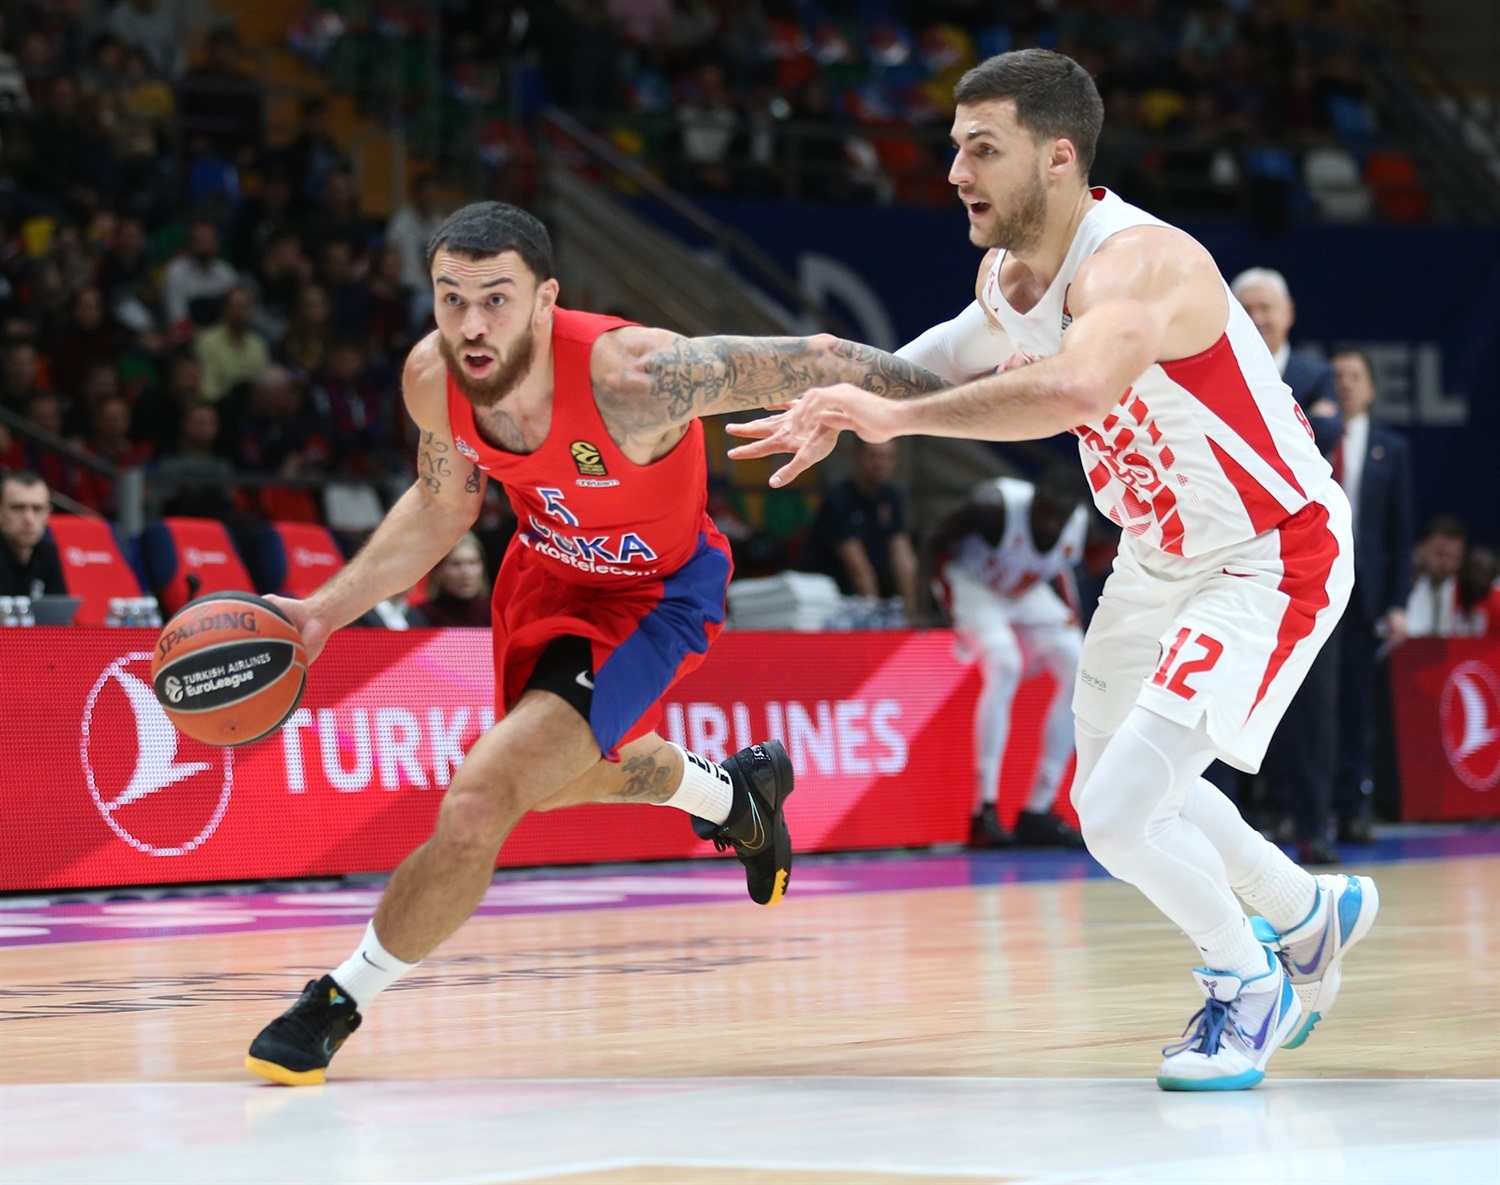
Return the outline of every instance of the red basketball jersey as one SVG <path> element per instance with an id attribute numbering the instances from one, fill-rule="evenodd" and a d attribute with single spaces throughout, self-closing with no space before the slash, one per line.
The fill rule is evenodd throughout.
<path id="1" fill-rule="evenodd" d="M 632 463 L 614 444 L 598 410 L 590 378 L 590 356 L 595 340 L 607 331 L 631 324 L 617 318 L 554 308 L 552 342 L 554 372 L 552 416 L 547 438 L 533 454 L 519 455 L 488 446 L 476 429 L 472 406 L 448 376 L 448 412 L 457 451 L 505 486 L 520 523 L 512 546 L 530 548 L 558 576 L 577 583 L 613 585 L 669 575 L 693 556 L 703 533 L 713 539 L 719 534 L 706 513 L 706 465 L 702 428 L 696 419 L 672 452 L 648 465 Z"/>

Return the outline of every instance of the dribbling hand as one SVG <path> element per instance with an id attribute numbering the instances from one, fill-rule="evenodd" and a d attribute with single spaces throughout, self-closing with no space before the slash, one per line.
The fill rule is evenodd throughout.
<path id="1" fill-rule="evenodd" d="M 301 633 L 309 664 L 318 657 L 332 632 L 328 625 L 313 614 L 305 601 L 274 595 L 268 595 L 263 598 L 272 604 L 286 616 Z"/>

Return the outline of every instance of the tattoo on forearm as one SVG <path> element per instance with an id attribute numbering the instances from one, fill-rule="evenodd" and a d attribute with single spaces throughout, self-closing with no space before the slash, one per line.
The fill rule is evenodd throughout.
<path id="1" fill-rule="evenodd" d="M 838 380 L 852 382 L 865 390 L 886 398 L 902 400 L 945 388 L 949 385 L 944 379 L 908 361 L 869 346 L 840 339 L 832 347 L 833 355 L 853 366 L 858 373 L 854 376 Z"/>
<path id="2" fill-rule="evenodd" d="M 443 479 L 452 476 L 452 468 L 447 454 L 450 446 L 446 441 L 438 439 L 433 432 L 421 430 L 417 465 L 418 478 L 427 490 L 434 495 L 441 493 Z"/>
<path id="3" fill-rule="evenodd" d="M 644 364 L 649 380 L 648 396 L 631 409 L 612 408 L 618 416 L 644 425 L 681 421 L 695 416 L 768 406 L 794 398 L 810 388 L 847 381 L 887 398 L 906 399 L 947 386 L 942 379 L 911 363 L 869 346 L 837 339 L 710 337 L 677 339 L 672 346 L 653 354 Z"/>
<path id="4" fill-rule="evenodd" d="M 481 490 L 481 479 L 479 466 L 474 466 L 465 483 L 465 492 L 472 494 L 478 494 Z"/>
<path id="5" fill-rule="evenodd" d="M 671 772 L 669 765 L 659 765 L 654 754 L 628 757 L 623 763 L 622 771 L 626 776 L 626 780 L 616 797 L 630 801 L 660 802 L 671 794 L 668 782 Z"/>

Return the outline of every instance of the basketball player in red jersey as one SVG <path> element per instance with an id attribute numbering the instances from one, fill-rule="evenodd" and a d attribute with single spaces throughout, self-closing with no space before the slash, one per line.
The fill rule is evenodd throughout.
<path id="1" fill-rule="evenodd" d="M 1214 756 L 1254 772 L 1278 720 L 1347 602 L 1352 582 L 1350 509 L 1264 342 L 1200 243 L 1087 181 L 1103 108 L 1089 75 L 1071 59 L 1042 49 L 991 57 L 958 84 L 951 180 L 969 213 L 971 241 L 987 250 L 969 309 L 898 352 L 961 386 L 899 403 L 847 385 L 812 390 L 782 415 L 729 430 L 756 439 L 730 455 L 796 454 L 771 482 L 779 485 L 826 455 L 843 428 L 873 442 L 920 434 L 999 441 L 1073 433 L 1099 509 L 1123 528 L 1120 553 L 1085 638 L 1074 694 L 1077 771 L 1072 793 L 1089 849 L 1112 874 L 1135 885 L 1195 942 L 1202 958 L 1194 974 L 1206 999 L 1181 1042 L 1165 1049 L 1157 1083 L 1166 1090 L 1230 1090 L 1254 1086 L 1275 1049 L 1300 1045 L 1339 990 L 1342 955 L 1370 929 L 1379 904 L 1369 877 L 1310 876 L 1244 822 L 1231 802 L 1200 776 Z M 1260 914 L 1252 923 L 1236 896 Z"/>
<path id="2" fill-rule="evenodd" d="M 787 888 L 793 851 L 782 808 L 794 785 L 790 761 L 780 743 L 765 741 L 716 765 L 656 735 L 661 698 L 674 682 L 697 666 L 724 623 L 729 547 L 706 514 L 706 466 L 700 416 L 781 403 L 812 383 L 848 381 L 904 397 L 943 386 L 938 377 L 880 351 L 834 338 L 695 338 L 558 307 L 549 236 L 541 222 L 516 207 L 491 202 L 464 207 L 438 228 L 429 250 L 438 328 L 412 349 L 403 373 L 404 398 L 420 434 L 416 481 L 345 570 L 304 601 L 278 600 L 315 658 L 331 633 L 417 581 L 444 557 L 476 519 L 488 478 L 502 481 L 521 522 L 493 589 L 493 627 L 499 721 L 474 744 L 445 794 L 433 835 L 397 868 L 359 947 L 341 967 L 309 984 L 296 1004 L 259 1034 L 251 1046 L 246 1068 L 289 1086 L 321 1083 L 330 1059 L 376 995 L 431 952 L 469 917 L 491 882 L 497 850 L 524 813 L 600 801 L 669 805 L 690 813 L 696 833 L 738 853 L 754 901 L 775 905 Z"/>

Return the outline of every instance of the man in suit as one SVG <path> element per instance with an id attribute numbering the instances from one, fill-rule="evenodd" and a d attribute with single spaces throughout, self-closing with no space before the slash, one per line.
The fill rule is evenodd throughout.
<path id="1" fill-rule="evenodd" d="M 1337 715 L 1339 661 L 1336 634 L 1317 656 L 1269 745 L 1264 764 L 1268 805 L 1274 813 L 1291 821 L 1299 862 L 1306 864 L 1337 863 L 1338 857 L 1329 842 L 1329 826 L 1333 810 L 1337 755 L 1335 730 L 1331 726 Z M 1268 268 L 1252 268 L 1237 275 L 1230 287 L 1259 330 L 1284 380 L 1312 426 L 1318 449 L 1329 458 L 1340 443 L 1343 424 L 1330 366 L 1320 358 L 1292 350 L 1287 336 L 1295 320 L 1295 306 L 1283 275 Z M 1238 772 L 1217 762 L 1208 776 L 1224 789 L 1224 780 L 1239 777 Z"/>
<path id="2" fill-rule="evenodd" d="M 1335 387 L 1344 416 L 1343 436 L 1334 456 L 1334 471 L 1353 508 L 1355 582 L 1353 592 L 1334 640 L 1339 652 L 1338 755 L 1334 798 L 1340 840 L 1371 843 L 1371 755 L 1373 743 L 1371 686 L 1379 658 L 1407 637 L 1405 607 L 1412 583 L 1413 521 L 1410 451 L 1402 436 L 1372 422 L 1369 413 L 1376 395 L 1371 364 L 1364 352 L 1350 349 L 1338 352 L 1331 358 Z"/>

